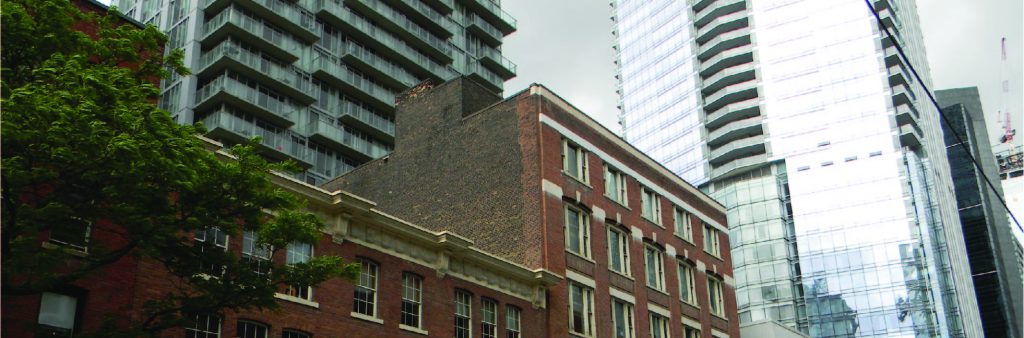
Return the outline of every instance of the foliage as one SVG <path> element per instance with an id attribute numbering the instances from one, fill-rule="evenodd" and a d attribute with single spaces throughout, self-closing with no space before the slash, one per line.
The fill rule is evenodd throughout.
<path id="1" fill-rule="evenodd" d="M 286 285 L 314 285 L 336 276 L 354 278 L 357 266 L 343 264 L 338 257 L 319 256 L 304 264 L 285 265 L 281 259 L 287 242 L 317 243 L 323 222 L 305 211 L 299 198 L 272 185 L 267 172 L 286 167 L 265 162 L 250 145 L 231 148 L 234 160 L 218 159 L 196 135 L 202 133 L 201 127 L 179 125 L 154 105 L 159 91 L 155 83 L 172 71 L 187 76 L 180 51 L 160 52 L 167 38 L 152 25 L 143 29 L 123 21 L 114 10 L 106 15 L 82 12 L 66 0 L 2 0 L 2 64 L 2 218 L 2 291 L 4 296 L 37 294 L 69 285 L 125 261 L 152 261 L 164 266 L 177 290 L 145 304 L 146 317 L 123 328 L 127 332 L 153 333 L 182 323 L 182 317 L 191 313 L 215 313 L 230 309 L 275 309 L 274 294 Z M 193 241 L 192 235 L 217 228 L 240 243 L 243 230 L 257 231 L 260 243 L 269 246 L 277 259 L 268 274 L 261 275 L 235 253 Z M 81 243 L 86 254 L 70 245 L 46 245 L 52 234 L 86 234 Z"/>

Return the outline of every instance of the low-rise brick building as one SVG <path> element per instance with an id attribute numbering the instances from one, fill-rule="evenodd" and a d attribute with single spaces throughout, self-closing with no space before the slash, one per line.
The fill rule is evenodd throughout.
<path id="1" fill-rule="evenodd" d="M 740 337 L 724 207 L 705 195 L 541 85 L 533 85 L 505 100 L 465 77 L 439 85 L 422 84 L 401 96 L 396 117 L 397 126 L 395 151 L 388 156 L 366 164 L 325 185 L 324 189 L 349 191 L 379 202 L 379 210 L 435 231 L 452 231 L 469 237 L 481 249 L 530 268 L 565 276 L 564 280 L 547 289 L 545 320 L 524 322 L 542 337 Z M 460 333 L 477 336 L 477 327 Z"/>

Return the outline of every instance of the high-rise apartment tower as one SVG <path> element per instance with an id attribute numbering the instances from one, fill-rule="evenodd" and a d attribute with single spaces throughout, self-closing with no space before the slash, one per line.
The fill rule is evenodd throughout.
<path id="1" fill-rule="evenodd" d="M 914 65 L 927 85 L 930 79 L 914 0 L 853 0 L 725 0 L 653 1 L 617 0 L 612 2 L 623 126 L 626 139 L 727 206 L 736 279 L 740 323 L 774 319 L 817 337 L 980 337 L 982 332 L 937 113 L 908 66 Z M 907 54 L 907 60 L 897 52 L 897 43 Z"/>
<path id="2" fill-rule="evenodd" d="M 426 79 L 449 80 L 461 74 L 472 76 L 496 92 L 502 91 L 503 81 L 515 76 L 516 66 L 501 55 L 502 38 L 515 30 L 516 23 L 495 0 L 120 0 L 114 2 L 129 17 L 160 27 L 169 34 L 168 51 L 180 47 L 194 76 L 170 78 L 164 82 L 160 103 L 181 124 L 203 122 L 211 137 L 232 144 L 260 135 L 265 155 L 274 160 L 292 159 L 306 169 L 299 177 L 312 184 L 320 184 L 366 161 L 384 156 L 393 149 L 395 95 Z"/>

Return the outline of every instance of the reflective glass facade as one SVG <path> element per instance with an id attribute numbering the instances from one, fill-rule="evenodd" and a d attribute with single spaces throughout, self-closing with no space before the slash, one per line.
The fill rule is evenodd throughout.
<path id="1" fill-rule="evenodd" d="M 207 136 L 232 145 L 260 135 L 262 150 L 271 160 L 293 160 L 306 169 L 298 177 L 312 184 L 321 184 L 360 164 L 389 153 L 393 147 L 395 95 L 425 80 L 446 81 L 464 73 L 500 94 L 504 81 L 516 75 L 516 65 L 501 55 L 502 38 L 515 30 L 516 21 L 500 8 L 499 0 L 252 0 L 114 0 L 114 4 L 129 17 L 158 27 L 169 34 L 167 50 L 183 49 L 186 64 L 195 75 L 168 79 L 162 83 L 161 108 L 168 110 L 177 122 L 187 124 L 202 122 L 209 132 Z"/>
<path id="2" fill-rule="evenodd" d="M 937 114 L 906 64 L 913 64 L 925 82 L 930 82 L 914 1 L 872 1 L 882 25 L 863 1 L 777 0 L 690 0 L 684 5 L 629 0 L 614 2 L 625 138 L 727 206 L 741 323 L 771 318 L 817 337 L 981 337 L 981 330 Z M 661 42 L 660 30 L 678 31 L 681 49 Z M 677 51 L 687 59 L 679 71 L 661 67 Z M 910 59 L 902 59 L 882 28 L 890 29 Z M 658 102 L 691 102 L 687 109 L 660 109 Z M 688 81 L 660 82 L 675 72 L 690 74 Z M 652 13 L 673 17 L 667 21 L 644 18 Z M 688 142 L 662 142 L 696 137 L 696 148 Z M 692 117 L 697 124 L 671 124 Z M 693 150 L 698 156 L 682 156 Z"/>

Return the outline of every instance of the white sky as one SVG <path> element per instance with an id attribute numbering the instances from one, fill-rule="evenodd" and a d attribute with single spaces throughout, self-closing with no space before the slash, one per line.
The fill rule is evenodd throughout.
<path id="1" fill-rule="evenodd" d="M 518 20 L 518 31 L 505 38 L 503 53 L 518 66 L 518 76 L 505 83 L 506 95 L 520 91 L 532 83 L 544 84 L 613 131 L 620 132 L 617 117 L 618 96 L 615 92 L 613 39 L 610 7 L 607 0 L 503 0 L 502 7 Z M 1021 114 L 1024 107 L 1022 96 L 1022 46 L 1024 1 L 1019 0 L 917 0 L 919 8 L 934 86 L 931 90 L 975 86 L 979 87 L 991 137 L 1002 135 L 995 118 L 1004 107 L 1013 113 L 1012 121 L 1020 133 L 1016 139 L 1024 139 Z M 1009 62 L 1000 63 L 1000 37 L 1008 38 Z M 1010 82 L 1010 95 L 1002 95 L 1001 84 L 1003 73 Z"/>

